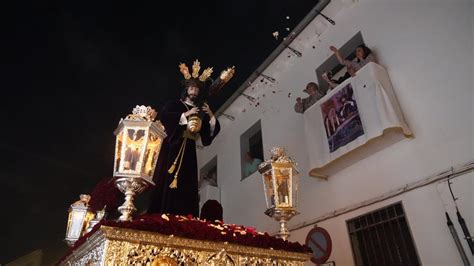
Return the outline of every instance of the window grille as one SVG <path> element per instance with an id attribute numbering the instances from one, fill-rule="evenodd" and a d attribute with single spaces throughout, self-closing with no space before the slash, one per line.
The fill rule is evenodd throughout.
<path id="1" fill-rule="evenodd" d="M 413 265 L 421 265 L 416 249 L 406 218 L 403 207 L 401 203 L 397 203 L 386 207 L 360 216 L 347 221 L 348 229 L 354 258 L 356 265 L 362 266 L 371 265 L 400 265 L 404 266 Z"/>

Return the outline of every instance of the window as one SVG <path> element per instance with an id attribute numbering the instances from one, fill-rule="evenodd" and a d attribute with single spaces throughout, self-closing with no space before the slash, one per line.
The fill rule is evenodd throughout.
<path id="1" fill-rule="evenodd" d="M 401 202 L 389 206 L 352 219 L 347 221 L 347 224 L 354 258 L 356 265 L 421 265 L 417 253 L 406 218 Z"/>
<path id="2" fill-rule="evenodd" d="M 263 153 L 263 147 L 261 125 L 260 120 L 253 125 L 245 132 L 241 135 L 240 139 L 241 151 L 241 166 L 242 180 L 249 176 L 253 173 L 258 170 L 258 165 L 262 162 L 264 158 Z"/>
<path id="3" fill-rule="evenodd" d="M 346 70 L 345 66 L 341 65 L 338 61 L 335 55 L 332 55 L 323 63 L 315 70 L 319 86 L 319 90 L 325 93 L 328 89 L 328 83 L 322 79 L 322 73 L 329 71 L 334 74 L 332 78 L 336 80 L 346 74 Z M 355 58 L 355 51 L 356 47 L 364 43 L 364 41 L 361 32 L 357 32 L 348 42 L 346 42 L 343 46 L 339 48 L 340 54 L 341 52 L 342 57 L 348 60 L 351 60 Z M 326 48 L 329 50 L 329 47 Z"/>
<path id="4" fill-rule="evenodd" d="M 216 156 L 212 159 L 201 168 L 200 172 L 199 187 L 206 185 L 217 187 L 218 186 L 217 177 L 217 156 Z"/>

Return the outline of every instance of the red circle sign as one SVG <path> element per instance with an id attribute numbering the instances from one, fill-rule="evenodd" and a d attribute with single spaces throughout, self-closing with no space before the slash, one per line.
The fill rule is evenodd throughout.
<path id="1" fill-rule="evenodd" d="M 316 264 L 320 264 L 326 262 L 330 256 L 332 249 L 332 242 L 329 233 L 324 229 L 320 227 L 314 227 L 307 235 L 305 244 L 312 249 L 312 254 L 311 261 Z"/>

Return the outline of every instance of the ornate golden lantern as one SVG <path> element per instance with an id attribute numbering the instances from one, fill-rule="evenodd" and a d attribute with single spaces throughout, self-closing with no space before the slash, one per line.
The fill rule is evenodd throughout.
<path id="1" fill-rule="evenodd" d="M 133 113 L 120 121 L 118 126 L 114 133 L 116 136 L 116 142 L 114 168 L 114 177 L 120 177 L 115 180 L 115 184 L 121 192 L 125 194 L 125 203 L 117 209 L 122 213 L 119 220 L 124 221 L 132 220 L 132 215 L 136 210 L 133 201 L 135 195 L 142 192 L 147 187 L 154 184 L 152 180 L 157 160 L 163 140 L 166 136 L 163 126 L 160 121 L 154 121 L 157 114 L 156 111 L 149 106 L 147 107 L 142 105 L 134 108 Z"/>
<path id="2" fill-rule="evenodd" d="M 85 194 L 80 195 L 80 199 L 72 204 L 69 209 L 68 220 L 65 240 L 68 245 L 71 246 L 85 233 L 85 230 L 88 226 L 89 221 L 94 217 L 94 214 L 90 211 L 88 203 L 90 199 L 90 196 Z"/>
<path id="3" fill-rule="evenodd" d="M 262 175 L 265 196 L 267 208 L 265 214 L 280 222 L 280 230 L 278 235 L 285 240 L 288 238 L 289 234 L 286 223 L 294 216 L 298 214 L 296 210 L 297 201 L 298 182 L 296 164 L 290 157 L 286 156 L 285 149 L 278 147 L 271 148 L 271 158 L 259 165 L 259 171 Z"/>

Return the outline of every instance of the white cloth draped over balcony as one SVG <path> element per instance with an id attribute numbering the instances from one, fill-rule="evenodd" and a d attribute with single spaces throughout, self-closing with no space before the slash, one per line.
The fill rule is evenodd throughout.
<path id="1" fill-rule="evenodd" d="M 386 70 L 381 66 L 375 63 L 369 63 L 358 71 L 355 77 L 349 78 L 335 88 L 307 110 L 304 114 L 305 133 L 309 162 L 310 172 L 315 171 L 327 165 L 331 162 L 345 154 L 365 144 L 370 140 L 376 137 L 383 135 L 385 130 L 389 128 L 401 128 L 400 133 L 409 136 L 413 135 L 404 120 L 402 112 L 392 87 L 390 79 Z M 340 99 L 346 89 L 352 87 L 353 94 L 352 99 L 357 105 L 356 111 L 350 114 L 359 114 L 360 120 L 356 116 L 357 121 L 355 125 L 360 127 L 361 122 L 362 126 L 357 133 L 353 134 L 352 129 L 344 129 L 343 126 L 352 127 L 353 125 L 343 125 L 344 118 L 340 119 L 341 107 L 337 112 L 337 116 L 334 114 L 337 106 L 341 106 L 341 102 L 335 103 L 336 99 Z M 345 138 L 345 141 L 339 141 L 336 146 L 333 139 L 331 143 L 331 134 L 337 135 L 338 128 L 344 130 L 338 138 Z M 327 112 L 328 106 L 335 106 L 331 112 Z M 345 137 L 352 134 L 353 139 Z M 347 123 L 355 116 L 353 115 L 349 118 Z M 347 139 L 352 139 L 346 144 Z M 332 117 L 329 121 L 328 116 Z"/>

